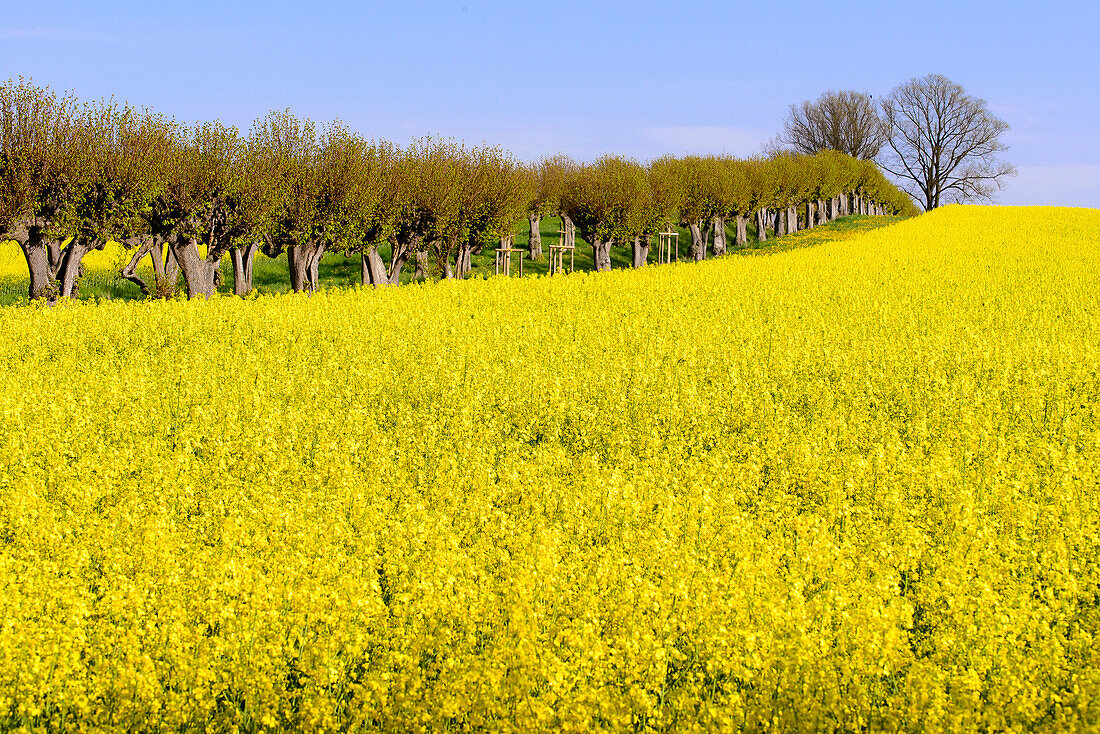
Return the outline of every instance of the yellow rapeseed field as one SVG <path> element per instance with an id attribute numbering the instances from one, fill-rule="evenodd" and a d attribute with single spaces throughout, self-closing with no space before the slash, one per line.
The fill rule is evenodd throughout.
<path id="1" fill-rule="evenodd" d="M 547 279 L 497 279 L 297 296 L 0 309 L 0 727 L 29 731 L 546 730 L 1060 731 L 1100 727 L 1100 210 L 951 207 L 854 238 L 775 255 Z"/>

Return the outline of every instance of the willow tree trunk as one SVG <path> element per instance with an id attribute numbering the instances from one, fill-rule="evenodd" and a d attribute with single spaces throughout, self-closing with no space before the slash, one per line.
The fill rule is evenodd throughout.
<path id="1" fill-rule="evenodd" d="M 68 245 L 64 248 L 57 276 L 59 283 L 59 296 L 65 298 L 71 298 L 77 296 L 78 279 L 82 273 L 82 258 L 90 251 L 102 246 L 102 244 L 88 244 L 85 240 L 74 237 Z"/>
<path id="2" fill-rule="evenodd" d="M 395 244 L 392 250 L 395 254 L 388 267 L 379 253 L 376 246 L 371 246 L 361 257 L 361 284 L 366 285 L 378 286 L 383 285 L 396 285 L 400 283 L 400 275 L 409 255 L 408 250 Z"/>
<path id="3" fill-rule="evenodd" d="M 827 219 L 826 205 L 824 200 L 818 199 L 816 202 L 816 225 L 821 225 L 826 223 Z"/>
<path id="4" fill-rule="evenodd" d="M 389 279 L 387 269 L 384 262 L 378 252 L 376 247 L 372 246 L 365 252 L 361 256 L 361 284 L 376 286 L 389 284 Z"/>
<path id="5" fill-rule="evenodd" d="M 738 248 L 744 247 L 747 243 L 747 220 L 746 216 L 739 214 L 736 218 L 736 230 L 735 243 Z"/>
<path id="6" fill-rule="evenodd" d="M 197 240 L 193 238 L 188 238 L 183 241 L 174 241 L 170 246 L 183 274 L 188 298 L 195 298 L 201 295 L 207 298 L 211 298 L 215 291 L 215 277 L 221 259 L 211 260 L 202 257 L 199 253 Z"/>
<path id="7" fill-rule="evenodd" d="M 644 267 L 647 263 L 651 245 L 649 235 L 643 235 L 634 238 L 632 245 L 632 264 L 634 268 Z"/>
<path id="8" fill-rule="evenodd" d="M 415 268 L 413 278 L 416 282 L 427 277 L 429 254 L 427 250 L 419 249 L 415 251 Z"/>
<path id="9" fill-rule="evenodd" d="M 472 272 L 472 254 L 474 254 L 475 249 L 473 246 L 465 249 L 461 263 L 462 267 L 460 277 L 465 278 Z M 481 251 L 480 245 L 477 249 L 477 253 Z"/>
<path id="10" fill-rule="evenodd" d="M 761 209 L 757 210 L 756 214 L 757 242 L 763 242 L 767 240 L 766 231 L 767 227 L 768 215 L 766 207 Z"/>
<path id="11" fill-rule="evenodd" d="M 292 245 L 286 250 L 289 274 L 292 290 L 297 293 L 306 291 L 309 285 L 308 268 L 308 246 L 298 245 Z"/>
<path id="12" fill-rule="evenodd" d="M 453 278 L 463 279 L 471 269 L 472 255 L 472 247 L 469 245 L 460 245 L 456 250 L 454 257 L 453 271 L 450 264 L 445 262 L 444 274 L 444 278 L 448 279 Z"/>
<path id="13" fill-rule="evenodd" d="M 534 260 L 541 259 L 543 253 L 540 229 L 541 220 L 539 212 L 530 212 L 528 216 L 530 230 L 529 231 L 529 259 Z"/>
<path id="14" fill-rule="evenodd" d="M 776 237 L 786 235 L 786 218 L 787 210 L 785 207 L 777 210 L 776 209 L 774 221 L 774 229 Z"/>
<path id="15" fill-rule="evenodd" d="M 614 240 L 603 242 L 595 238 L 592 245 L 594 265 L 597 272 L 611 271 L 611 261 L 610 250 Z"/>
<path id="16" fill-rule="evenodd" d="M 22 241 L 17 240 L 24 254 L 28 267 L 30 279 L 29 296 L 31 300 L 45 298 L 51 303 L 56 302 L 57 292 L 54 286 L 55 274 L 51 267 L 49 256 L 46 248 L 41 246 L 34 246 Z"/>
<path id="17" fill-rule="evenodd" d="M 388 283 L 392 285 L 399 285 L 401 281 L 401 275 L 405 266 L 410 258 L 421 249 L 422 236 L 417 235 L 410 235 L 403 237 L 395 236 L 390 240 L 391 250 L 391 256 L 389 264 L 386 270 L 388 277 Z M 371 249 L 377 255 L 376 249 L 372 247 Z"/>
<path id="18" fill-rule="evenodd" d="M 319 265 L 327 248 L 323 244 L 318 246 L 311 256 L 309 263 L 309 276 L 311 292 L 316 292 L 319 288 Z"/>
<path id="19" fill-rule="evenodd" d="M 291 286 L 294 292 L 314 292 L 318 285 L 318 265 L 325 248 L 321 244 L 312 243 L 304 245 L 290 245 L 286 250 Z"/>
<path id="20" fill-rule="evenodd" d="M 689 229 L 691 236 L 691 254 L 694 261 L 698 262 L 704 260 L 706 256 L 707 242 L 707 238 L 703 226 L 703 219 L 696 222 L 689 223 Z"/>
<path id="21" fill-rule="evenodd" d="M 808 201 L 806 204 L 806 228 L 809 229 L 814 227 L 816 223 L 815 210 L 815 201 Z"/>
<path id="22" fill-rule="evenodd" d="M 258 249 L 258 243 L 250 243 L 244 247 L 230 249 L 234 275 L 234 292 L 238 297 L 247 295 L 253 290 L 253 266 L 255 254 Z"/>
<path id="23" fill-rule="evenodd" d="M 60 243 L 47 243 L 43 233 L 46 223 L 40 220 L 17 222 L 4 234 L 5 238 L 11 238 L 17 242 L 26 259 L 30 279 L 29 292 L 30 299 L 45 298 L 51 303 L 56 301 L 57 293 L 54 282 L 60 261 Z"/>
<path id="24" fill-rule="evenodd" d="M 132 246 L 136 243 L 140 242 L 129 261 L 119 273 L 122 277 L 138 286 L 144 296 L 150 295 L 150 290 L 147 283 L 137 272 L 137 266 L 147 254 L 153 263 L 154 270 L 158 278 L 163 275 L 165 267 L 161 252 L 162 238 L 156 237 L 144 237 L 128 240 L 125 244 Z M 174 256 L 171 260 L 175 263 Z"/>
<path id="25" fill-rule="evenodd" d="M 713 217 L 712 226 L 713 231 L 712 250 L 714 257 L 720 257 L 725 255 L 727 250 L 727 241 L 725 229 L 725 218 L 720 216 Z"/>
<path id="26" fill-rule="evenodd" d="M 574 223 L 568 215 L 562 213 L 561 217 L 562 223 L 561 232 L 562 230 L 561 240 L 561 244 L 565 246 L 575 246 L 575 236 L 576 228 Z"/>
<path id="27" fill-rule="evenodd" d="M 77 281 L 81 273 L 81 262 L 84 255 L 93 248 L 83 240 L 73 237 L 65 247 L 55 241 L 47 241 L 43 233 L 44 224 L 36 224 L 17 229 L 9 234 L 20 246 L 27 262 L 30 281 L 28 292 L 31 299 L 44 298 L 52 305 L 59 297 L 73 297 L 77 291 Z"/>
<path id="28" fill-rule="evenodd" d="M 798 208 L 796 205 L 792 205 L 788 207 L 787 220 L 787 234 L 793 234 L 799 231 L 798 214 Z"/>

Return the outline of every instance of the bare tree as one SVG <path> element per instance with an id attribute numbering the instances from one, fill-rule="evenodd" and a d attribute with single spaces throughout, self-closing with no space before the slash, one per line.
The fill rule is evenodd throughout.
<path id="1" fill-rule="evenodd" d="M 886 147 L 881 166 L 898 179 L 899 186 L 930 211 L 944 203 L 973 200 L 990 201 L 994 193 L 1002 188 L 1004 178 L 1016 175 L 1015 167 L 996 156 L 1008 148 L 998 139 L 1010 126 L 990 112 L 985 101 L 968 95 L 962 87 L 941 75 L 935 74 L 911 80 L 897 87 L 881 104 Z"/>
<path id="2" fill-rule="evenodd" d="M 815 101 L 805 101 L 799 106 L 792 105 L 778 141 L 796 152 L 811 155 L 822 150 L 833 150 L 845 153 L 855 158 L 872 159 L 877 156 L 884 142 L 881 120 L 869 95 L 858 92 L 845 90 L 825 92 Z"/>

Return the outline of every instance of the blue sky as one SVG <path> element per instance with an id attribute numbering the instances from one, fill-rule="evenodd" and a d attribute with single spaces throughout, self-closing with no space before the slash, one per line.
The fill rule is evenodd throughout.
<path id="1" fill-rule="evenodd" d="M 859 2 L 648 3 L 588 2 L 533 3 L 468 0 L 449 2 L 194 2 L 169 4 L 147 2 L 11 2 L 0 17 L 0 76 L 24 76 L 87 98 L 112 96 L 187 120 L 217 118 L 246 130 L 253 119 L 277 107 L 322 121 L 337 117 L 368 136 L 403 142 L 426 133 L 502 145 L 526 160 L 561 151 L 583 159 L 612 151 L 645 159 L 668 152 L 756 153 L 778 131 L 789 105 L 834 89 L 857 89 L 880 97 L 901 81 L 933 72 L 944 74 L 981 98 L 1011 125 L 1006 155 L 1021 172 L 998 197 L 1001 203 L 1100 206 L 1100 3 L 1092 2 Z"/>

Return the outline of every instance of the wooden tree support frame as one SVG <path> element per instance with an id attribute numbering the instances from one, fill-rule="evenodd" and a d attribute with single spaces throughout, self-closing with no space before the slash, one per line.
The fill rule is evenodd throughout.
<path id="1" fill-rule="evenodd" d="M 678 239 L 679 233 L 672 231 L 671 224 L 667 231 L 658 233 L 659 237 L 658 250 L 658 264 L 667 264 L 671 262 L 674 254 L 677 261 L 679 260 L 678 249 Z"/>
<path id="2" fill-rule="evenodd" d="M 548 247 L 549 253 L 549 264 L 548 275 L 558 274 L 563 273 L 564 253 L 568 252 L 570 256 L 570 264 L 569 273 L 574 273 L 575 245 L 564 245 L 566 232 L 559 230 L 559 241 L 557 245 L 551 245 Z"/>
<path id="3" fill-rule="evenodd" d="M 511 268 L 512 256 L 515 252 L 520 254 L 519 267 L 519 276 L 522 277 L 523 273 L 523 258 L 524 250 L 513 248 L 514 240 L 514 234 L 501 238 L 501 247 L 495 249 L 495 257 L 494 270 L 496 275 L 510 276 Z"/>

